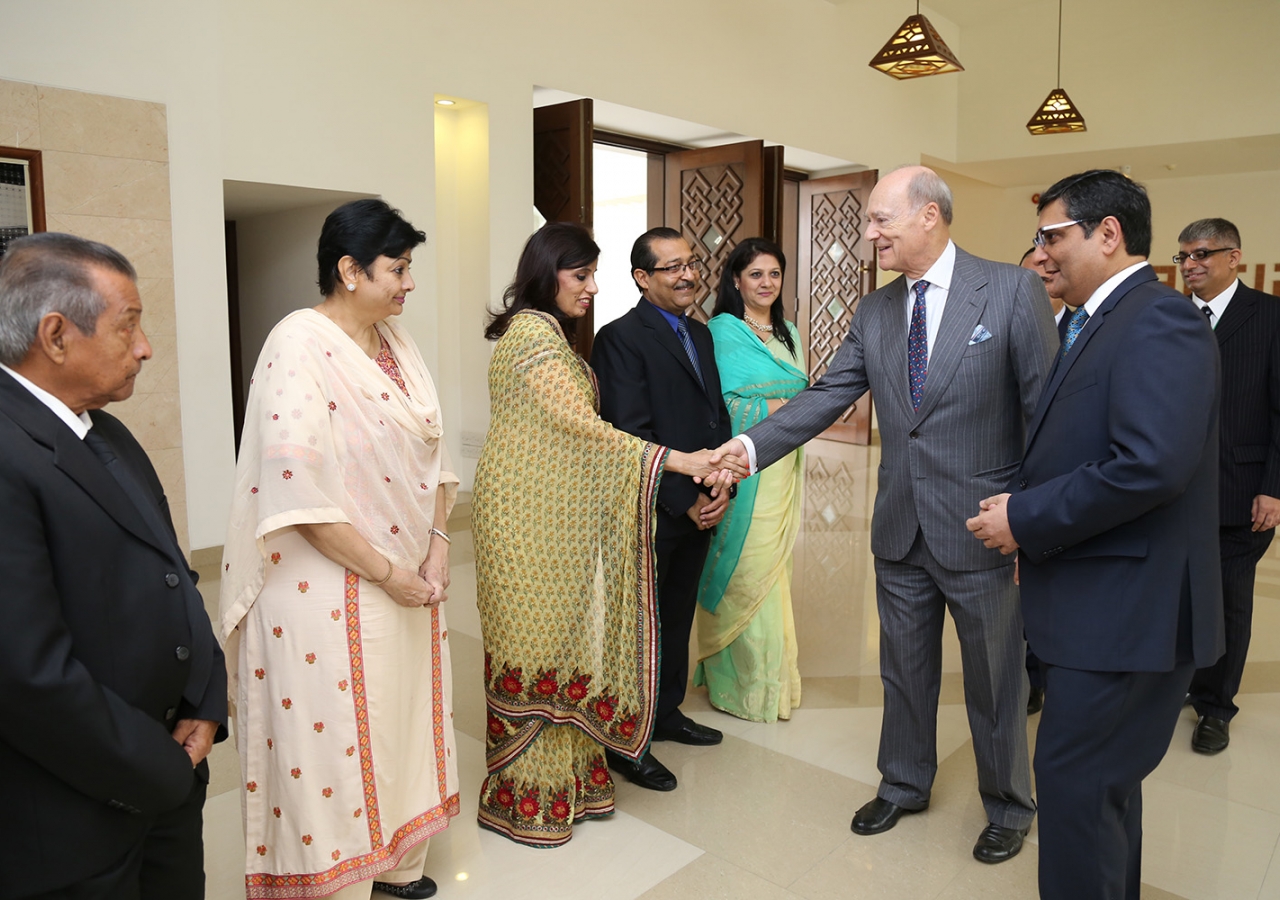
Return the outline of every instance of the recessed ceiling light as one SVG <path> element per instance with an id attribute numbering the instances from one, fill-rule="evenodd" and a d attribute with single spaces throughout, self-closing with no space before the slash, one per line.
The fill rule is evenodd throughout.
<path id="1" fill-rule="evenodd" d="M 435 101 L 437 105 L 446 106 L 451 106 L 456 105 L 456 101 L 448 99 L 440 99 Z"/>

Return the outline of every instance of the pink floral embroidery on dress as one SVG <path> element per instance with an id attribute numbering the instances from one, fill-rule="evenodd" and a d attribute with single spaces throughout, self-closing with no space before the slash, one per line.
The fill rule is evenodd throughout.
<path id="1" fill-rule="evenodd" d="M 396 385 L 406 397 L 410 396 L 397 362 L 385 337 L 379 331 L 380 349 L 375 361 L 384 372 Z M 382 393 L 382 400 L 389 400 L 389 394 Z"/>
<path id="2" fill-rule="evenodd" d="M 291 698 L 286 697 L 282 699 L 281 704 L 283 708 L 287 710 L 292 708 L 292 703 Z"/>
<path id="3" fill-rule="evenodd" d="M 325 726 L 323 722 L 316 722 L 312 725 L 316 733 L 321 733 L 325 730 Z"/>
<path id="4" fill-rule="evenodd" d="M 324 787 L 321 792 L 323 797 L 327 799 L 332 797 L 333 793 L 333 789 L 330 787 Z"/>
<path id="5" fill-rule="evenodd" d="M 305 593 L 309 590 L 309 581 L 302 581 L 298 582 L 298 592 Z"/>
<path id="6" fill-rule="evenodd" d="M 306 662 L 310 665 L 314 665 L 317 657 L 315 653 L 307 653 L 304 658 Z"/>

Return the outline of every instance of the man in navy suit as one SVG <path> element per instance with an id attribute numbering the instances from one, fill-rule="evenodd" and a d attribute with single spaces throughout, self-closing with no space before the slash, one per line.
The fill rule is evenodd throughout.
<path id="1" fill-rule="evenodd" d="M 634 309 L 601 329 L 593 344 L 591 362 L 599 381 L 601 417 L 622 431 L 676 450 L 690 452 L 718 446 L 730 437 L 730 420 L 722 394 L 710 329 L 686 314 L 695 302 L 704 265 L 678 230 L 659 227 L 640 235 L 631 252 L 632 274 L 642 296 Z M 730 494 L 696 482 L 689 476 L 665 472 L 658 490 L 655 556 L 661 640 L 661 658 L 653 740 L 699 745 L 720 744 L 722 733 L 693 721 L 680 710 L 689 676 L 689 641 L 695 611 L 697 587 L 709 545 L 710 529 L 722 519 Z M 636 763 L 607 750 L 609 765 L 639 786 L 657 790 L 674 790 L 677 779 L 649 753 Z"/>
<path id="2" fill-rule="evenodd" d="M 1189 694 L 1198 716 L 1191 747 L 1198 753 L 1216 754 L 1229 744 L 1229 723 L 1238 711 L 1234 698 L 1239 688 L 1250 640 L 1256 566 L 1270 545 L 1280 516 L 1280 299 L 1246 287 L 1236 277 L 1242 247 L 1237 227 L 1223 218 L 1210 218 L 1190 223 L 1179 236 L 1180 251 L 1175 257 L 1194 301 L 1214 330 L 1222 362 L 1219 486 L 1221 568 L 1227 651 L 1215 665 L 1196 671 Z"/>
<path id="3" fill-rule="evenodd" d="M 198 900 L 204 896 L 202 820 L 211 745 L 226 736 L 227 680 L 225 664 L 191 572 L 178 545 L 160 482 L 145 453 L 123 424 L 101 408 L 129 397 L 150 347 L 141 325 L 142 308 L 133 267 L 115 249 L 70 235 L 42 233 L 12 241 L 0 265 L 0 570 L 7 580 L 0 599 L 6 626 L 0 630 L 0 792 L 9 813 L 0 827 L 0 897 L 39 900 Z"/>
<path id="4" fill-rule="evenodd" d="M 984 500 L 968 528 L 989 547 L 1019 554 L 1022 603 L 1028 641 L 1045 666 L 1046 694 L 1034 758 L 1040 817 L 1040 892 L 1042 898 L 1138 898 L 1140 892 L 1142 781 L 1164 757 L 1195 668 L 1212 664 L 1223 652 L 1222 606 L 1217 531 L 1219 354 L 1203 316 L 1182 295 L 1160 283 L 1148 263 L 1152 213 L 1143 188 L 1113 170 L 1093 170 L 1064 179 L 1042 194 L 1036 245 L 1053 293 L 1077 309 L 1028 431 L 1026 454 L 1008 492 Z"/>

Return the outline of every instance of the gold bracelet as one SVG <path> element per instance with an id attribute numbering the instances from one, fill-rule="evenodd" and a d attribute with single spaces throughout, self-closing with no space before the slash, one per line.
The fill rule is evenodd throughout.
<path id="1" fill-rule="evenodd" d="M 394 565 L 388 558 L 388 570 L 385 576 L 379 581 L 370 581 L 375 586 L 384 586 L 391 578 L 394 571 Z"/>
<path id="2" fill-rule="evenodd" d="M 432 527 L 429 531 L 429 534 L 436 535 L 442 538 L 447 544 L 451 544 L 451 540 L 448 535 L 436 527 Z"/>

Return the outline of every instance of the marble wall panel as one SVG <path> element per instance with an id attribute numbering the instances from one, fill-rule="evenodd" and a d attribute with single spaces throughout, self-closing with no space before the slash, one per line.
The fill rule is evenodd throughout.
<path id="1" fill-rule="evenodd" d="M 168 220 L 170 216 L 168 166 L 162 162 L 47 150 L 43 154 L 46 212 L 52 214 L 65 214 L 108 217 Z"/>
<path id="2" fill-rule="evenodd" d="M 37 89 L 35 85 L 0 80 L 0 145 L 36 149 L 40 148 L 40 133 Z"/>
<path id="3" fill-rule="evenodd" d="M 168 162 L 167 123 L 164 105 L 103 95 L 38 86 L 41 149 Z"/>

